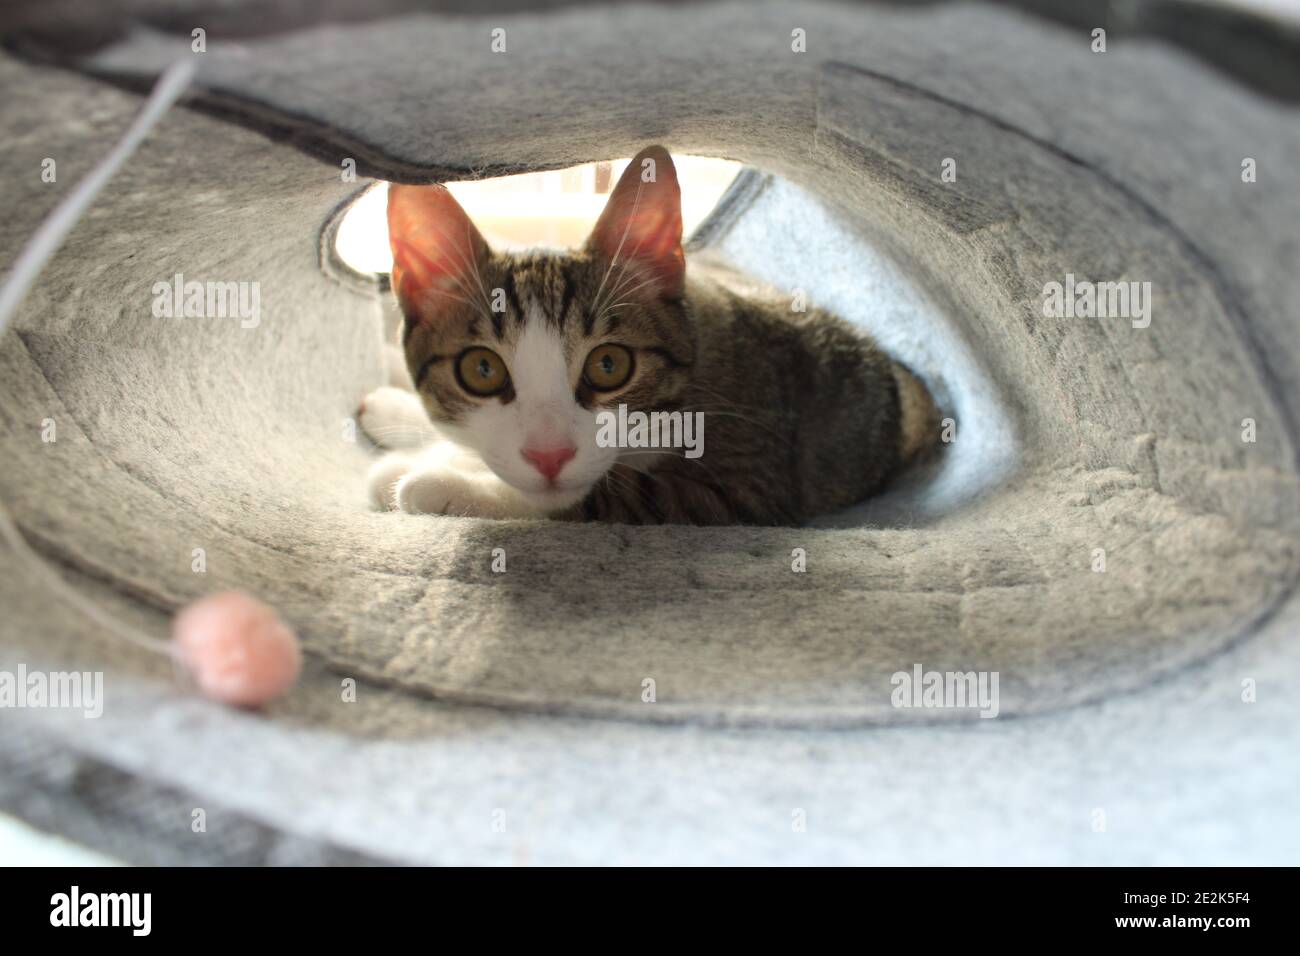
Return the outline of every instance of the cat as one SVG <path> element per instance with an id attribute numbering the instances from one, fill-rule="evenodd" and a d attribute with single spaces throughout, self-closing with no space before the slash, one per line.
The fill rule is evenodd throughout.
<path id="1" fill-rule="evenodd" d="M 683 250 L 680 189 L 672 159 L 662 146 L 640 151 L 617 183 L 584 248 L 563 252 L 494 253 L 445 186 L 390 186 L 387 218 L 394 263 L 390 281 L 403 317 L 402 343 L 412 388 L 383 387 L 365 397 L 359 416 L 362 427 L 382 447 L 396 449 L 373 465 L 369 480 L 372 501 L 383 509 L 492 518 L 544 517 L 629 523 L 796 525 L 859 502 L 881 490 L 900 470 L 934 453 L 940 435 L 937 405 L 921 380 L 847 323 L 821 310 L 794 311 L 788 298 L 742 291 L 744 279 L 693 257 L 689 271 Z M 617 447 L 601 439 L 602 425 L 617 409 L 702 415 L 701 449 Z"/>

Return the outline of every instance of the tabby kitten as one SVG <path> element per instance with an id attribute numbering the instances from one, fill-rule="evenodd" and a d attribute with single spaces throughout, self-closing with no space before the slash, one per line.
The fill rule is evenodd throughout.
<path id="1" fill-rule="evenodd" d="M 365 398 L 361 425 L 381 445 L 396 449 L 372 467 L 371 495 L 380 507 L 411 512 L 503 518 L 544 516 L 632 523 L 792 524 L 860 502 L 934 447 L 940 430 L 935 405 L 922 383 L 850 325 L 822 311 L 794 312 L 788 300 L 737 291 L 741 278 L 693 260 L 688 277 L 682 246 L 681 191 L 667 150 L 655 145 L 640 152 L 619 181 L 584 248 L 575 252 L 494 253 L 449 192 L 442 186 L 390 186 L 388 216 L 393 257 L 392 285 L 405 320 L 402 339 L 414 391 L 385 386 Z M 690 458 L 683 449 L 610 447 L 599 439 L 603 413 L 622 406 L 625 411 L 703 413 L 702 454 Z"/>

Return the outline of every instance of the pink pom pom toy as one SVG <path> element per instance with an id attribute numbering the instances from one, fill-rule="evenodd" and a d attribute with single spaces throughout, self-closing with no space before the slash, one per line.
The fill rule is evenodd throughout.
<path id="1" fill-rule="evenodd" d="M 244 707 L 265 705 L 294 684 L 301 669 L 301 653 L 297 639 L 272 608 L 240 592 L 225 592 L 203 598 L 182 609 L 173 623 L 173 637 L 176 656 L 193 677 L 199 689 L 205 696 L 227 704 Z"/>

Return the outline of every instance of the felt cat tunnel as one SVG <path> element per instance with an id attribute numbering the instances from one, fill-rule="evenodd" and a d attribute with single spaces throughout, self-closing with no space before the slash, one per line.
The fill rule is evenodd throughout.
<path id="1" fill-rule="evenodd" d="M 195 83 L 105 187 L 30 289 L 0 346 L 0 491 L 24 537 L 83 599 L 138 632 L 163 637 L 176 610 L 208 594 L 237 590 L 262 597 L 302 638 L 302 681 L 259 716 L 221 708 L 178 688 L 168 663 L 111 637 L 5 547 L 0 671 L 102 673 L 102 715 L 39 706 L 0 712 L 0 807 L 133 861 L 445 861 L 722 860 L 738 844 L 761 860 L 909 859 L 988 858 L 981 825 L 1018 838 L 1020 858 L 1049 843 L 1067 859 L 1180 859 L 1249 844 L 1262 860 L 1300 844 L 1273 766 L 1294 779 L 1295 708 L 1280 691 L 1244 705 L 1242 685 L 1283 688 L 1296 679 L 1297 461 L 1300 188 L 1289 171 L 1300 140 L 1295 26 L 1234 7 L 1137 2 L 1122 17 L 1083 4 L 1059 20 L 999 4 L 515 4 L 494 13 L 396 2 L 330 6 L 123 2 L 104 9 L 47 5 L 3 13 L 5 266 L 126 130 L 164 67 L 190 57 Z M 360 398 L 385 380 L 385 290 L 333 260 L 333 224 L 370 178 L 426 184 L 628 157 L 650 142 L 750 166 L 692 240 L 691 255 L 715 257 L 859 323 L 933 385 L 954 428 L 942 464 L 880 498 L 800 528 L 641 527 L 380 514 L 367 506 L 363 477 L 374 457 L 352 420 Z M 1113 790 L 1146 767 L 1175 819 L 1247 799 L 1272 842 L 1230 829 L 1191 840 Z M 257 318 L 156 315 L 154 288 L 177 280 L 257 285 Z M 902 693 L 930 673 L 997 674 L 997 719 Z M 1102 851 L 1064 818 L 1107 799 L 1152 829 Z M 796 847 L 788 843 L 790 809 L 812 803 L 835 823 Z M 902 791 L 862 772 L 912 761 L 919 789 Z M 957 772 L 997 787 L 998 807 L 953 783 Z M 721 828 L 704 819 L 717 800 L 732 814 Z M 498 808 L 516 823 L 503 833 L 484 822 Z M 209 817 L 208 840 L 190 829 L 196 807 Z M 1257 755 L 1236 764 L 1234 740 Z"/>

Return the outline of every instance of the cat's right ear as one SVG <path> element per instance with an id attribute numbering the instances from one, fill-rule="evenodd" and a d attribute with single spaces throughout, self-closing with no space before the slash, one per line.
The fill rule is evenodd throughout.
<path id="1" fill-rule="evenodd" d="M 391 282 L 405 313 L 410 317 L 422 316 L 468 297 L 489 253 L 486 241 L 444 185 L 419 186 L 391 184 L 389 188 L 387 214 L 390 244 L 394 260 Z"/>

